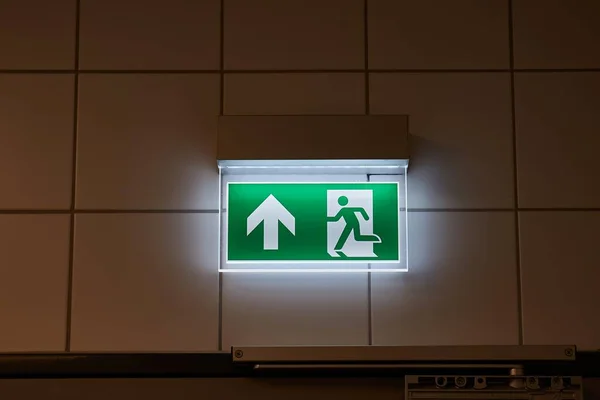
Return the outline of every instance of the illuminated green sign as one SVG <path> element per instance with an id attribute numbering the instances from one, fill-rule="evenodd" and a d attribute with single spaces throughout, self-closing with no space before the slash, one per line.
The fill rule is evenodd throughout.
<path id="1" fill-rule="evenodd" d="M 227 224 L 226 249 L 227 261 L 231 263 L 283 261 L 281 262 L 346 262 L 357 261 L 370 263 L 399 261 L 399 192 L 398 183 L 228 183 L 227 188 Z"/>

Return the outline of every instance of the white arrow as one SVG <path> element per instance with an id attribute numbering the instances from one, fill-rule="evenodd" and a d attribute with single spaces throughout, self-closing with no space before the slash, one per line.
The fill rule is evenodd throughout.
<path id="1" fill-rule="evenodd" d="M 295 218 L 273 195 L 269 195 L 250 215 L 247 219 L 247 236 L 262 222 L 264 222 L 264 243 L 263 248 L 266 250 L 278 250 L 279 221 L 295 236 Z"/>

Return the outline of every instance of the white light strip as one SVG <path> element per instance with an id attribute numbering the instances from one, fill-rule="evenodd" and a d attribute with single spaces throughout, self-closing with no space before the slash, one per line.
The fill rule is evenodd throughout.
<path id="1" fill-rule="evenodd" d="M 405 244 L 404 242 L 405 250 L 405 255 L 406 263 L 405 261 L 406 268 L 408 271 L 409 263 L 409 250 L 408 246 L 409 236 L 409 229 L 408 212 L 407 214 L 408 206 L 408 180 L 407 167 L 405 167 L 404 180 L 404 202 L 405 210 L 404 208 L 405 228 Z"/>
<path id="2" fill-rule="evenodd" d="M 265 269 L 255 268 L 249 269 L 219 269 L 219 272 L 226 273 L 389 273 L 408 272 L 408 269 L 390 268 L 373 269 L 361 268 L 354 269 L 348 268 L 339 269 L 333 268 L 322 268 L 308 269 L 304 268 L 300 269 Z"/>
<path id="3" fill-rule="evenodd" d="M 222 252 L 221 245 L 222 239 L 221 235 L 222 215 L 223 210 L 222 201 L 222 175 L 219 167 L 218 188 L 218 199 L 219 203 L 218 222 L 217 235 L 218 233 L 218 241 L 217 264 L 220 269 L 221 263 Z"/>
<path id="4" fill-rule="evenodd" d="M 301 166 L 221 166 L 218 168 L 231 169 L 337 169 L 335 168 L 344 169 L 349 169 L 372 168 L 393 169 L 404 168 L 406 166 L 396 165 L 358 165 L 352 166 L 346 165 L 334 166 L 336 165 L 318 166 L 316 165 L 312 166 L 308 166 L 305 165 Z"/>

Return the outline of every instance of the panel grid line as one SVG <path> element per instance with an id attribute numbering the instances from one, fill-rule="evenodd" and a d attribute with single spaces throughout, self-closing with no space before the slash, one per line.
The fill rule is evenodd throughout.
<path id="1" fill-rule="evenodd" d="M 422 73 L 426 74 L 445 73 L 544 73 L 573 73 L 600 72 L 600 68 L 550 68 L 546 69 L 534 68 L 503 68 L 491 69 L 487 68 L 463 69 L 373 69 L 358 68 L 338 69 L 258 69 L 254 70 L 236 69 L 163 69 L 159 70 L 151 69 L 129 69 L 125 70 L 117 69 L 0 69 L 0 74 L 72 74 L 76 73 L 83 74 L 222 74 L 278 74 L 295 73 L 302 74 L 337 73 Z"/>
<path id="2" fill-rule="evenodd" d="M 73 290 L 74 261 L 75 239 L 75 212 L 76 208 L 77 156 L 78 126 L 78 111 L 79 77 L 78 71 L 79 67 L 79 50 L 80 12 L 81 0 L 77 0 L 75 4 L 75 23 L 74 64 L 75 67 L 74 80 L 73 123 L 73 135 L 72 152 L 71 175 L 71 188 L 70 211 L 69 252 L 67 294 L 66 325 L 65 349 L 66 353 L 71 351 L 71 337 Z"/>
<path id="3" fill-rule="evenodd" d="M 511 116 L 512 144 L 513 180 L 513 190 L 514 208 L 518 211 L 519 204 L 518 172 L 516 118 L 514 56 L 513 6 L 513 0 L 508 0 L 508 9 L 509 59 L 511 72 L 510 77 Z M 518 333 L 518 345 L 524 345 L 522 293 L 522 274 L 520 248 L 520 214 L 515 210 L 514 215 L 516 271 L 517 301 Z"/>
<path id="4" fill-rule="evenodd" d="M 369 77 L 369 50 L 368 27 L 368 8 L 369 0 L 364 0 L 364 18 L 363 25 L 364 33 L 363 37 L 364 43 L 364 66 L 365 92 L 365 114 L 368 115 L 370 114 L 370 95 L 369 84 L 370 86 Z"/>
<path id="5" fill-rule="evenodd" d="M 38 209 L 0 209 L 0 215 L 38 215 L 59 214 L 63 215 L 92 214 L 209 214 L 218 213 L 218 209 L 94 209 L 78 210 Z M 542 208 L 523 207 L 519 208 L 408 208 L 406 212 L 413 213 L 444 212 L 467 212 L 471 213 L 484 212 L 492 213 L 499 212 L 600 212 L 600 207 L 573 208 L 569 207 L 557 208 Z"/>
<path id="6" fill-rule="evenodd" d="M 363 0 L 363 25 L 364 55 L 364 63 L 365 69 L 364 73 L 365 107 L 365 114 L 370 115 L 370 96 L 369 53 L 368 21 L 368 8 L 369 0 Z M 372 299 L 372 278 L 370 272 L 367 276 L 367 322 L 368 326 L 367 337 L 367 345 L 373 345 Z M 370 182 L 371 176 L 367 174 L 367 181 Z M 371 268 L 371 263 L 367 264 L 369 271 Z"/>
<path id="7" fill-rule="evenodd" d="M 225 84 L 224 65 L 224 59 L 225 9 L 225 0 L 220 0 L 220 53 L 220 115 L 224 115 L 225 99 L 225 92 L 224 88 Z M 218 315 L 217 338 L 218 343 L 216 348 L 220 351 L 223 351 L 223 280 L 224 278 L 220 272 L 217 272 L 218 285 Z M 217 260 L 217 271 L 221 268 L 220 262 L 221 258 L 220 252 L 221 248 L 220 244 L 221 238 L 219 229 L 219 245 L 218 249 L 219 253 Z M 221 173 L 219 170 L 219 193 L 221 193 Z M 220 195 L 219 197 L 219 207 L 222 207 Z M 217 130 L 217 145 L 218 143 L 219 136 Z M 218 224 L 220 225 L 222 221 L 219 219 Z M 216 210 L 216 212 L 220 215 L 219 210 Z"/>

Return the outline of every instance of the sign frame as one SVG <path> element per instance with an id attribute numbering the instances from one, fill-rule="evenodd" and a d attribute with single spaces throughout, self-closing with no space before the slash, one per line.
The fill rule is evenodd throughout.
<path id="1" fill-rule="evenodd" d="M 229 260 L 229 237 L 228 233 L 224 235 L 224 241 L 221 237 L 223 230 L 220 226 L 223 222 L 222 214 L 223 202 L 220 197 L 219 202 L 219 272 L 300 272 L 336 272 L 335 264 L 361 264 L 365 265 L 376 264 L 401 265 L 403 261 L 402 252 L 402 229 L 401 212 L 406 212 L 407 201 L 406 197 L 407 193 L 406 182 L 404 182 L 404 205 L 401 201 L 400 182 L 392 181 L 367 181 L 363 182 L 343 181 L 302 181 L 298 182 L 284 181 L 250 181 L 226 182 L 225 195 L 227 200 L 225 206 L 226 212 L 225 226 L 229 229 L 229 201 L 230 185 L 277 185 L 281 184 L 290 185 L 334 185 L 338 184 L 345 185 L 363 184 L 374 185 L 384 184 L 389 185 L 395 185 L 398 202 L 397 214 L 398 244 L 397 259 L 375 260 L 354 260 L 347 258 L 324 260 Z M 329 265 L 331 268 L 317 269 L 306 268 L 302 269 L 282 269 L 262 268 L 258 269 L 230 268 L 222 268 L 221 262 L 234 265 L 244 265 L 259 264 L 263 265 L 284 264 L 314 264 Z M 339 272 L 378 272 L 408 272 L 408 262 L 405 268 L 398 268 L 370 269 L 366 270 L 360 269 L 340 269 Z M 406 249 L 404 257 L 408 257 L 408 249 Z M 406 238 L 404 239 L 405 246 L 409 245 Z M 405 236 L 408 234 L 408 227 L 406 226 Z M 224 257 L 222 253 L 221 244 L 224 248 Z M 405 225 L 409 224 L 405 216 Z M 222 184 L 220 181 L 219 186 L 220 192 Z"/>

